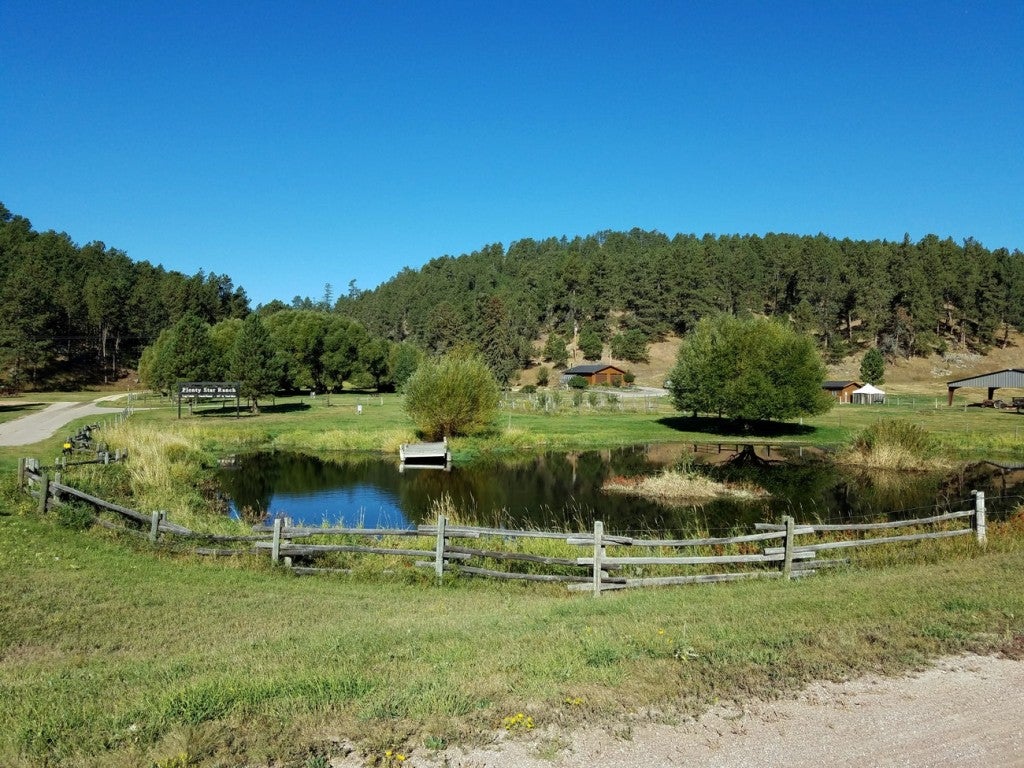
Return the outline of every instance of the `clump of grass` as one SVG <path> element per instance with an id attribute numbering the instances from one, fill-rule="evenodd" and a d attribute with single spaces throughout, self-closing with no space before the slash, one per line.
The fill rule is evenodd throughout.
<path id="1" fill-rule="evenodd" d="M 845 463 L 876 468 L 906 470 L 943 468 L 948 464 L 937 452 L 935 442 L 927 430 L 908 420 L 896 419 L 876 422 L 865 429 L 855 438 L 851 449 L 841 456 Z"/>
<path id="2" fill-rule="evenodd" d="M 767 497 L 768 493 L 762 488 L 751 485 L 740 486 L 718 482 L 698 473 L 675 470 L 666 470 L 660 474 L 637 479 L 614 478 L 606 482 L 602 489 L 611 492 L 631 494 L 666 501 L 685 501 L 729 497 L 744 500 L 750 500 Z"/>

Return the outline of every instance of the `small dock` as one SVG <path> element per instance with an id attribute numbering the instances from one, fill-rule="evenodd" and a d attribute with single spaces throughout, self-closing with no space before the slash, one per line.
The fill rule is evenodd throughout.
<path id="1" fill-rule="evenodd" d="M 440 442 L 401 444 L 399 448 L 400 462 L 400 472 L 408 468 L 432 468 L 450 471 L 451 467 L 451 453 L 446 439 Z"/>

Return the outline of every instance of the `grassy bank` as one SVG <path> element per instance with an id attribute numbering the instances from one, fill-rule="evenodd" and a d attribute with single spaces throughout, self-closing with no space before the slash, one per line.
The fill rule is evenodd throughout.
<path id="1" fill-rule="evenodd" d="M 1024 630 L 1024 546 L 996 525 L 985 553 L 968 548 L 953 561 L 936 561 L 927 542 L 884 569 L 854 569 L 790 583 L 773 582 L 611 594 L 596 600 L 537 585 L 497 585 L 466 579 L 436 587 L 411 568 L 364 583 L 357 579 L 296 579 L 282 573 L 165 556 L 112 538 L 105 531 L 72 532 L 21 512 L 0 517 L 0 564 L 5 575 L 0 611 L 0 764 L 10 766 L 266 765 L 312 766 L 311 757 L 338 753 L 352 743 L 371 763 L 388 750 L 416 755 L 456 742 L 480 740 L 525 712 L 540 729 L 596 720 L 624 730 L 643 708 L 654 706 L 666 722 L 720 700 L 776 695 L 815 678 L 839 679 L 868 670 L 896 672 L 917 666 L 936 653 L 998 649 Z"/>
<path id="2" fill-rule="evenodd" d="M 905 393 L 883 406 L 839 405 L 827 414 L 795 423 L 777 425 L 753 432 L 740 431 L 730 422 L 709 418 L 692 419 L 673 410 L 667 399 L 620 399 L 611 405 L 600 399 L 596 409 L 585 402 L 577 409 L 565 398 L 555 413 L 536 408 L 529 397 L 517 395 L 505 400 L 493 430 L 481 436 L 453 440 L 456 461 L 466 461 L 482 454 L 595 449 L 644 443 L 742 441 L 785 443 L 836 447 L 849 444 L 857 434 L 880 420 L 905 419 L 924 427 L 932 436 L 939 452 L 953 461 L 1002 456 L 1024 459 L 1024 415 L 986 409 L 945 406 L 932 396 Z M 200 442 L 201 450 L 220 454 L 255 448 L 319 451 L 351 450 L 396 453 L 398 444 L 415 439 L 414 426 L 403 411 L 400 395 L 372 396 L 351 393 L 329 398 L 280 398 L 265 407 L 260 416 L 245 414 L 236 419 L 231 408 L 206 407 L 178 421 L 177 410 L 168 401 L 151 397 L 139 402 L 132 424 L 147 426 L 160 433 L 187 430 Z M 31 455 L 46 461 L 59 454 L 62 435 L 78 426 L 78 422 L 32 447 L 0 448 L 0 471 L 12 471 L 20 455 Z M 79 421 L 105 421 L 101 416 Z"/>

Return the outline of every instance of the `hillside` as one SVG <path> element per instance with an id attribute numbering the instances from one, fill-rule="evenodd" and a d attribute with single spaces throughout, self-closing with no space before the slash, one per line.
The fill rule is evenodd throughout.
<path id="1" fill-rule="evenodd" d="M 966 350 L 951 350 L 943 354 L 934 353 L 926 356 L 903 358 L 887 361 L 884 389 L 896 393 L 904 392 L 925 393 L 945 397 L 947 381 L 1009 368 L 1024 368 L 1024 333 L 1011 331 L 1005 347 L 998 344 L 982 354 Z M 676 359 L 681 340 L 679 336 L 671 336 L 663 341 L 650 344 L 649 362 L 637 363 L 616 359 L 609 354 L 607 345 L 601 360 L 633 372 L 639 385 L 660 387 L 668 377 Z M 859 352 L 827 366 L 827 378 L 843 380 L 860 380 L 860 367 L 863 353 Z M 535 358 L 530 366 L 521 372 L 521 384 L 535 383 L 539 361 Z M 570 364 L 585 362 L 577 350 L 575 359 Z"/>
<path id="2" fill-rule="evenodd" d="M 606 360 L 611 344 L 637 334 L 650 345 L 650 364 L 629 364 L 645 383 L 659 383 L 674 356 L 672 338 L 686 334 L 700 318 L 717 313 L 763 315 L 787 320 L 799 331 L 814 336 L 828 361 L 841 367 L 875 345 L 890 359 L 942 356 L 946 351 L 986 352 L 1006 343 L 1011 333 L 1024 330 L 1024 253 L 1002 249 L 990 250 L 970 238 L 961 243 L 929 235 L 916 242 L 866 241 L 786 234 L 715 236 L 669 235 L 635 229 L 628 232 L 603 232 L 585 237 L 515 241 L 506 249 L 499 243 L 462 256 L 434 259 L 419 270 L 406 270 L 372 291 L 356 292 L 337 301 L 336 310 L 358 319 L 373 333 L 394 342 L 409 341 L 434 354 L 465 344 L 480 347 L 500 379 L 514 381 L 516 369 L 529 369 L 538 344 L 553 334 L 570 343 L 582 345 L 584 339 L 604 341 Z"/>

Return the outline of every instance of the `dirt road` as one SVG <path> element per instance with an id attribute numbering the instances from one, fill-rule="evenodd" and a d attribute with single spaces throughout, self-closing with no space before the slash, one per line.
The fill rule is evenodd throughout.
<path id="1" fill-rule="evenodd" d="M 6 423 L 0 424 L 0 446 L 14 446 L 34 444 L 55 434 L 65 425 L 76 419 L 99 414 L 111 415 L 117 412 L 112 409 L 98 404 L 124 397 L 123 393 L 102 397 L 90 402 L 54 402 L 41 411 L 32 413 Z"/>
<path id="2" fill-rule="evenodd" d="M 566 734 L 540 733 L 528 740 L 506 738 L 490 747 L 464 751 L 455 748 L 433 756 L 413 756 L 410 765 L 456 768 L 646 768 L 653 766 L 700 766 L 704 768 L 748 768 L 754 766 L 797 768 L 935 768 L 948 765 L 960 768 L 1021 768 L 1024 764 L 1024 661 L 985 656 L 964 656 L 944 660 L 923 672 L 901 678 L 866 677 L 843 683 L 816 683 L 795 698 L 749 704 L 743 710 L 723 706 L 694 721 L 668 725 L 654 723 L 609 731 L 593 729 Z"/>

